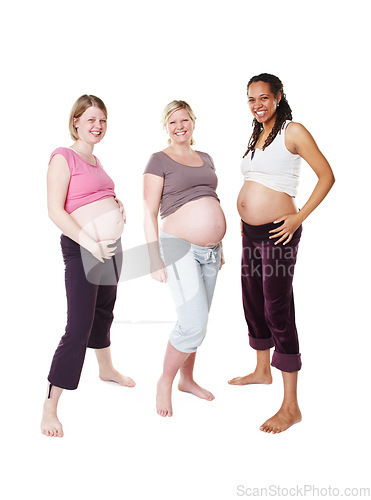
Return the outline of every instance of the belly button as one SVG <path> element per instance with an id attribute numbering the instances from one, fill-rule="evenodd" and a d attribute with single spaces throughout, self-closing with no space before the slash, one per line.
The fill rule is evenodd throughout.
<path id="1" fill-rule="evenodd" d="M 241 202 L 241 205 L 244 209 L 245 205 L 244 202 Z"/>

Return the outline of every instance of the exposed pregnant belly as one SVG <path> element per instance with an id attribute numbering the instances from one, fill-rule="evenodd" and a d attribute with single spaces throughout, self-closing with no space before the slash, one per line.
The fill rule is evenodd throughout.
<path id="1" fill-rule="evenodd" d="M 284 193 L 273 190 L 261 184 L 251 181 L 245 181 L 240 191 L 237 201 L 237 206 L 240 217 L 245 222 L 252 225 L 259 225 L 272 222 L 282 216 L 297 213 L 297 209 L 292 197 Z"/>
<path id="2" fill-rule="evenodd" d="M 109 197 L 84 205 L 80 207 L 70 214 L 73 218 L 95 241 L 99 241 L 112 239 L 117 240 L 121 235 L 124 229 L 124 222 L 117 203 L 113 197 Z"/>
<path id="3" fill-rule="evenodd" d="M 164 219 L 161 226 L 163 231 L 167 233 L 185 240 L 200 246 L 214 246 L 220 242 L 224 236 L 226 231 L 226 222 L 224 214 L 219 202 L 215 199 L 210 197 L 206 197 L 188 202 L 175 212 Z"/>

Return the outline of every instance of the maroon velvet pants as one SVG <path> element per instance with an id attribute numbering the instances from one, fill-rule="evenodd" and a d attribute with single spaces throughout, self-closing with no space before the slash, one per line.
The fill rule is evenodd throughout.
<path id="1" fill-rule="evenodd" d="M 117 248 L 113 257 L 102 264 L 86 250 L 66 236 L 61 235 L 61 244 L 65 267 L 65 281 L 67 300 L 67 322 L 65 333 L 61 339 L 53 358 L 48 378 L 49 384 L 65 389 L 77 389 L 83 365 L 87 347 L 98 349 L 110 347 L 110 329 L 113 318 L 113 310 L 116 299 L 117 286 L 122 264 L 122 255 L 120 239 L 115 244 Z"/>
<path id="2" fill-rule="evenodd" d="M 275 347 L 271 365 L 285 372 L 292 372 L 300 370 L 301 366 L 298 338 L 295 322 L 294 302 L 292 285 L 298 247 L 303 226 L 299 227 L 288 244 L 274 244 L 277 239 L 269 240 L 269 230 L 276 229 L 279 225 L 272 223 L 256 226 L 249 225 L 243 222 L 243 242 L 241 271 L 243 304 L 246 321 L 248 326 L 250 346 L 257 350 L 264 350 Z"/>

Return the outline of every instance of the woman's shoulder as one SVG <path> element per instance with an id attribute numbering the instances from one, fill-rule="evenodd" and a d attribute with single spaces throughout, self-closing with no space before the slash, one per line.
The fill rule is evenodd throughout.
<path id="1" fill-rule="evenodd" d="M 308 130 L 301 124 L 302 123 L 291 121 L 287 121 L 285 127 L 287 135 L 288 134 L 292 135 L 296 135 L 304 133 Z"/>
<path id="2" fill-rule="evenodd" d="M 67 164 L 70 170 L 73 169 L 75 163 L 74 160 L 73 154 L 71 149 L 67 147 L 59 147 L 55 149 L 54 149 L 50 156 L 49 165 L 54 159 L 53 163 Z"/>
<path id="3" fill-rule="evenodd" d="M 150 158 L 160 158 L 165 154 L 164 151 L 160 150 L 162 151 L 158 151 L 153 153 L 152 154 Z"/>
<path id="4" fill-rule="evenodd" d="M 194 151 L 201 156 L 209 158 L 211 158 L 211 156 L 207 153 L 202 151 L 196 150 Z"/>
<path id="5" fill-rule="evenodd" d="M 52 154 L 63 154 L 70 155 L 72 151 L 72 149 L 68 147 L 57 147 L 57 148 L 53 150 Z"/>
<path id="6" fill-rule="evenodd" d="M 166 160 L 166 153 L 165 153 L 162 151 L 158 151 L 153 153 L 152 153 L 149 158 L 149 163 L 163 164 L 162 163 L 165 158 Z"/>
<path id="7" fill-rule="evenodd" d="M 214 162 L 212 158 L 208 153 L 196 150 L 196 153 L 199 154 L 206 164 L 207 164 L 208 162 L 215 171 L 215 167 Z"/>
<path id="8" fill-rule="evenodd" d="M 70 148 L 66 147 L 58 147 L 52 151 L 50 158 L 50 160 L 56 155 L 60 155 L 64 157 L 68 160 L 72 157 L 72 151 Z"/>
<path id="9" fill-rule="evenodd" d="M 290 121 L 286 126 L 286 138 L 295 142 L 299 141 L 306 138 L 310 135 L 309 131 L 301 123 Z"/>
<path id="10" fill-rule="evenodd" d="M 163 165 L 164 154 L 161 150 L 157 152 L 153 153 L 150 157 L 146 166 L 144 173 L 151 173 L 157 175 L 163 176 L 164 174 L 164 163 Z"/>
<path id="11" fill-rule="evenodd" d="M 165 157 L 166 159 L 166 153 L 163 152 L 165 151 L 159 151 L 152 153 L 149 158 L 149 162 L 161 162 Z"/>
<path id="12" fill-rule="evenodd" d="M 290 122 L 286 127 L 286 133 L 285 135 L 286 145 L 290 151 L 294 151 L 296 155 L 296 152 L 300 146 L 304 144 L 313 139 L 311 135 L 307 129 L 300 123 L 296 122 Z"/>

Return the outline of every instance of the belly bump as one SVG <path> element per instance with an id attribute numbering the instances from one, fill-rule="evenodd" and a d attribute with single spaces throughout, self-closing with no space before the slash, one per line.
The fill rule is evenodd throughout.
<path id="1" fill-rule="evenodd" d="M 100 241 L 104 240 L 113 239 L 117 240 L 122 234 L 124 227 L 124 222 L 118 205 L 113 198 L 107 198 L 81 207 L 71 214 L 74 219 L 82 228 L 86 233 L 96 241 Z"/>

